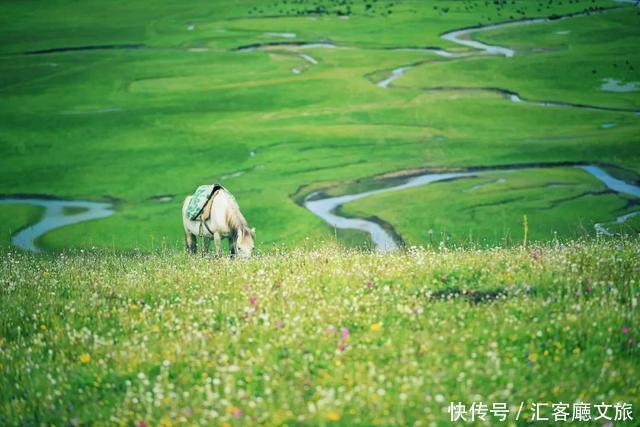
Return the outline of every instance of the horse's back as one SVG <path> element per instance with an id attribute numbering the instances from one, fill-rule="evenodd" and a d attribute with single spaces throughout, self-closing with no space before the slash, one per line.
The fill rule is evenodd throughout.
<path id="1" fill-rule="evenodd" d="M 230 206 L 230 202 L 234 200 L 232 195 L 223 187 L 213 195 L 211 200 L 207 203 L 211 203 L 209 212 L 206 219 L 208 230 L 226 235 L 230 234 L 230 228 L 228 222 L 228 214 Z M 182 209 L 182 217 L 185 230 L 194 234 L 198 234 L 202 231 L 200 222 L 190 219 L 188 212 L 188 208 L 193 196 L 191 195 L 184 198 Z"/>

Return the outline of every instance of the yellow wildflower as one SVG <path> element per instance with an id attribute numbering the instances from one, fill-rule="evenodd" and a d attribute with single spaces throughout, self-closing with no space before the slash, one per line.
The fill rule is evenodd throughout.
<path id="1" fill-rule="evenodd" d="M 531 353 L 528 358 L 530 361 L 534 363 L 537 362 L 538 359 L 538 355 L 535 353 Z"/>
<path id="2" fill-rule="evenodd" d="M 325 418 L 329 421 L 336 422 L 340 420 L 340 418 L 341 418 L 339 413 L 335 411 L 330 411 L 325 414 Z"/>
<path id="3" fill-rule="evenodd" d="M 382 329 L 382 324 L 378 322 L 379 323 L 373 323 L 375 324 L 371 325 L 371 331 L 376 333 L 381 331 Z"/>
<path id="4" fill-rule="evenodd" d="M 80 362 L 85 363 L 85 364 L 90 362 L 91 361 L 91 357 L 88 353 L 84 353 L 79 356 L 79 358 Z"/>

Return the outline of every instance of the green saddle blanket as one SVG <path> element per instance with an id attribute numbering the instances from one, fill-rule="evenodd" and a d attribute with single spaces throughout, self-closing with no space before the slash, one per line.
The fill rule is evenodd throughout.
<path id="1" fill-rule="evenodd" d="M 194 193 L 187 207 L 187 216 L 192 220 L 196 220 L 203 210 L 207 203 L 215 193 L 219 189 L 223 187 L 217 183 L 212 185 L 203 185 L 198 187 Z"/>

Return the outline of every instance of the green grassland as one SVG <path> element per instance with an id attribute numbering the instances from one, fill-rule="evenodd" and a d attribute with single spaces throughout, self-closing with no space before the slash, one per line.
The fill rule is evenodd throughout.
<path id="1" fill-rule="evenodd" d="M 0 408 L 0 425 L 134 425 L 348 425 L 449 425 L 448 402 L 507 402 L 511 409 L 510 424 L 525 425 L 532 417 L 532 402 L 632 403 L 634 419 L 639 402 L 639 322 L 637 272 L 640 268 L 640 245 L 637 239 L 609 241 L 485 249 L 414 249 L 389 255 L 346 250 L 332 244 L 254 258 L 245 262 L 213 258 L 205 262 L 173 251 L 123 255 L 89 251 L 48 256 L 4 252 L 0 260 Z M 514 416 L 521 401 L 526 403 L 518 424 Z M 572 174 L 557 171 L 569 181 Z"/>
<path id="2" fill-rule="evenodd" d="M 10 245 L 11 236 L 26 225 L 36 222 L 41 216 L 43 212 L 43 208 L 30 205 L 4 205 L 0 211 L 0 246 L 4 247 Z"/>
<path id="3" fill-rule="evenodd" d="M 60 253 L 29 254 L 9 248 L 11 234 L 42 217 L 42 207 L 0 204 L 0 425 L 347 425 L 449 425 L 449 402 L 508 402 L 513 426 L 531 421 L 531 402 L 631 403 L 636 417 L 639 404 L 639 327 L 640 215 L 612 229 L 622 236 L 594 238 L 594 225 L 640 209 L 638 199 L 608 191 L 601 182 L 571 164 L 595 163 L 622 180 L 640 183 L 640 116 L 640 92 L 603 92 L 605 79 L 640 83 L 640 8 L 608 0 L 538 1 L 260 0 L 219 1 L 25 0 L 0 5 L 0 195 L 33 194 L 113 202 L 115 215 L 50 231 L 37 244 Z M 248 260 L 190 257 L 174 249 L 182 243 L 181 202 L 198 185 L 217 181 L 230 188 L 257 234 L 258 256 Z M 338 208 L 343 215 L 375 217 L 392 226 L 408 247 L 393 254 L 371 253 L 368 235 L 354 230 L 334 230 L 300 204 L 314 190 L 336 196 L 400 182 L 406 171 L 501 167 L 525 164 L 541 167 L 479 172 L 474 176 L 368 197 Z M 457 29 L 527 18 L 582 14 L 588 15 L 480 32 L 472 38 L 517 50 L 514 58 L 496 57 L 440 39 L 443 33 Z M 525 99 L 587 105 L 629 111 L 602 111 L 511 102 L 501 89 Z M 375 86 L 400 66 L 412 66 L 386 89 Z M 450 59 L 419 48 L 443 48 L 464 56 Z M 333 43 L 334 48 L 299 46 L 299 42 Z M 527 404 L 518 423 L 513 416 L 520 402 Z M 237 49 L 262 43 L 268 46 L 251 50 Z"/>
<path id="4" fill-rule="evenodd" d="M 640 211 L 638 207 L 631 204 L 635 198 L 607 191 L 603 184 L 582 170 L 574 168 L 556 168 L 547 170 L 527 169 L 523 170 L 485 173 L 475 177 L 435 183 L 421 187 L 377 195 L 344 205 L 341 212 L 348 216 L 366 217 L 373 211 L 379 217 L 394 225 L 395 231 L 405 238 L 407 245 L 438 244 L 442 241 L 457 244 L 509 244 L 524 241 L 524 216 L 527 215 L 527 236 L 529 240 L 542 242 L 553 240 L 559 237 L 586 237 L 592 235 L 595 224 L 611 222 L 631 205 L 631 211 Z M 640 231 L 631 223 L 619 225 L 610 225 L 610 232 L 634 234 Z M 464 195 L 463 199 L 450 196 L 455 194 Z M 440 212 L 448 212 L 446 218 Z"/>
<path id="5" fill-rule="evenodd" d="M 394 171 L 420 167 L 436 168 L 556 162 L 596 162 L 620 166 L 635 180 L 640 169 L 640 153 L 637 149 L 640 121 L 634 114 L 515 104 L 496 93 L 473 90 L 425 91 L 428 86 L 498 87 L 519 92 L 523 97 L 625 108 L 638 108 L 638 93 L 601 92 L 602 78 L 615 78 L 625 82 L 639 81 L 636 46 L 640 40 L 637 7 L 609 1 L 541 2 L 422 1 L 410 2 L 298 2 L 110 2 L 96 0 L 74 5 L 63 1 L 4 3 L 0 6 L 0 98 L 0 193 L 29 193 L 95 200 L 117 199 L 115 216 L 51 231 L 40 242 L 46 247 L 149 248 L 181 245 L 180 203 L 198 184 L 219 181 L 234 193 L 251 225 L 257 227 L 258 247 L 289 246 L 334 235 L 334 231 L 292 200 L 299 190 L 331 186 Z M 531 17 L 569 14 L 596 7 L 613 7 L 622 9 L 544 24 L 527 25 L 477 34 L 479 39 L 515 47 L 518 54 L 512 58 L 478 56 L 476 51 L 441 40 L 439 35 L 453 29 Z M 333 41 L 335 49 L 277 46 L 266 50 L 234 51 L 244 45 L 292 41 Z M 545 215 L 534 225 L 542 237 L 555 228 L 564 238 L 576 235 L 557 214 Z M 401 51 L 390 49 L 435 46 L 474 55 L 454 60 L 423 51 Z M 139 43 L 144 47 L 23 54 L 46 49 Z M 385 90 L 374 85 L 396 67 L 408 64 L 418 65 Z M 488 216 L 481 229 L 491 237 L 505 231 L 505 219 Z M 582 210 L 584 224 L 599 220 L 602 212 L 616 210 L 617 203 L 593 212 Z M 449 195 L 452 211 L 465 204 L 466 193 Z M 367 215 L 379 215 L 386 207 L 367 200 Z M 527 213 L 527 200 L 511 200 L 514 211 Z M 176 195 L 170 203 L 157 202 L 153 195 Z M 349 242 L 362 242 L 361 236 L 346 231 Z M 313 65 L 298 55 L 303 51 L 319 62 Z M 13 216 L 5 205 L 0 205 L 1 216 Z M 467 223 L 450 232 L 467 234 Z M 294 40 L 272 34 L 294 32 Z M 406 240 L 421 241 L 410 230 Z M 518 233 L 512 220 L 507 234 Z M 591 64 L 598 64 L 598 74 L 591 75 Z M 440 218 L 452 217 L 452 212 L 440 211 Z M 603 130 L 604 123 L 616 125 Z"/>

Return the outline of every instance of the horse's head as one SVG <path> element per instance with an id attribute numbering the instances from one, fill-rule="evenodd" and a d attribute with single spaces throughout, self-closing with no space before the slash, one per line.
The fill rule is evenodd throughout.
<path id="1" fill-rule="evenodd" d="M 235 246 L 235 252 L 239 258 L 249 258 L 251 255 L 254 248 L 255 229 L 253 228 L 242 227 L 238 229 L 236 239 L 234 244 Z"/>

